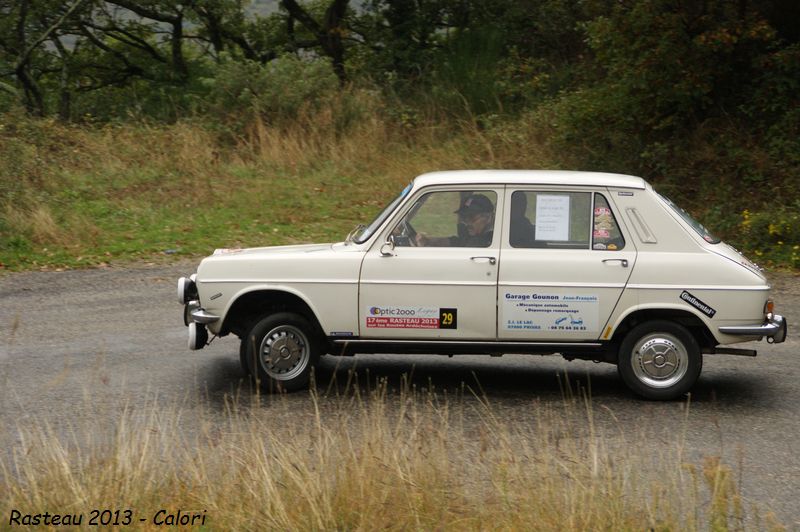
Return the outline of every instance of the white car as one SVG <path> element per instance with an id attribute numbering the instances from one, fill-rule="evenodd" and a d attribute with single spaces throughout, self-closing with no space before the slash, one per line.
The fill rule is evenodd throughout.
<path id="1" fill-rule="evenodd" d="M 713 235 L 641 178 L 616 174 L 550 171 L 451 171 L 417 176 L 368 226 L 359 226 L 340 243 L 243 249 L 219 249 L 201 262 L 196 274 L 178 281 L 178 295 L 189 330 L 189 348 L 202 349 L 211 335 L 240 337 L 242 366 L 267 390 L 293 390 L 307 386 L 311 369 L 323 354 L 386 353 L 488 354 L 517 353 L 549 353 L 616 364 L 622 380 L 637 394 L 648 399 L 672 399 L 687 393 L 699 377 L 704 354 L 756 355 L 755 351 L 724 346 L 766 338 L 770 342 L 785 341 L 787 322 L 774 312 L 767 281 L 759 268 Z"/>

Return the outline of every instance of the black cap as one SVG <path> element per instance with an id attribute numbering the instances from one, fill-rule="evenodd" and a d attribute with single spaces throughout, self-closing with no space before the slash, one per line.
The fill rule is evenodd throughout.
<path id="1" fill-rule="evenodd" d="M 459 209 L 455 213 L 468 216 L 481 213 L 493 213 L 494 209 L 494 206 L 490 199 L 484 195 L 480 194 L 473 194 L 466 198 Z"/>

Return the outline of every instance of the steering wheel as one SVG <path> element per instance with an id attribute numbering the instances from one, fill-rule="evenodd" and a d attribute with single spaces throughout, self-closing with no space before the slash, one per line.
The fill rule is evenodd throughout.
<path id="1" fill-rule="evenodd" d="M 403 220 L 398 225 L 394 232 L 395 236 L 396 245 L 401 246 L 408 246 L 412 247 L 417 246 L 416 238 L 417 232 L 407 220 Z"/>

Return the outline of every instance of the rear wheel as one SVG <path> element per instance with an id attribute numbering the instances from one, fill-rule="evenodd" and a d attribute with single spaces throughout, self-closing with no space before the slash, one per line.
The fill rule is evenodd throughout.
<path id="1" fill-rule="evenodd" d="M 657 320 L 643 323 L 633 328 L 625 337 L 620 347 L 618 362 L 618 372 L 625 383 L 634 393 L 648 399 L 661 400 L 675 399 L 688 392 L 698 379 L 702 368 L 702 357 L 698 343 L 689 331 L 681 325 L 673 322 Z"/>
<path id="2" fill-rule="evenodd" d="M 307 387 L 311 371 L 319 359 L 321 352 L 321 339 L 315 327 L 303 316 L 287 312 L 281 312 L 266 316 L 257 322 L 244 339 L 240 355 L 243 365 L 258 382 L 265 392 L 292 391 Z"/>

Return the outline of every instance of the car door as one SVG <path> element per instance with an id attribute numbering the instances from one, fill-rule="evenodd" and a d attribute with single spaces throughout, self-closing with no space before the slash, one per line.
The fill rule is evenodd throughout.
<path id="1" fill-rule="evenodd" d="M 360 337 L 365 338 L 494 340 L 496 336 L 496 299 L 503 187 L 424 188 L 408 202 L 408 207 L 397 214 L 365 255 L 360 276 L 359 315 Z M 469 220 L 486 221 L 481 235 L 469 235 L 464 223 L 467 211 L 481 209 L 492 209 L 487 219 L 481 212 Z M 394 245 L 383 244 L 391 235 Z"/>
<path id="2" fill-rule="evenodd" d="M 509 235 L 503 241 L 498 284 L 498 339 L 503 340 L 553 341 L 585 341 L 598 339 L 620 297 L 635 264 L 636 252 L 632 239 L 626 237 L 624 227 L 619 224 L 620 217 L 608 202 L 609 193 L 604 189 L 590 190 L 573 187 L 508 187 L 505 194 L 508 215 L 504 221 L 504 234 Z"/>

